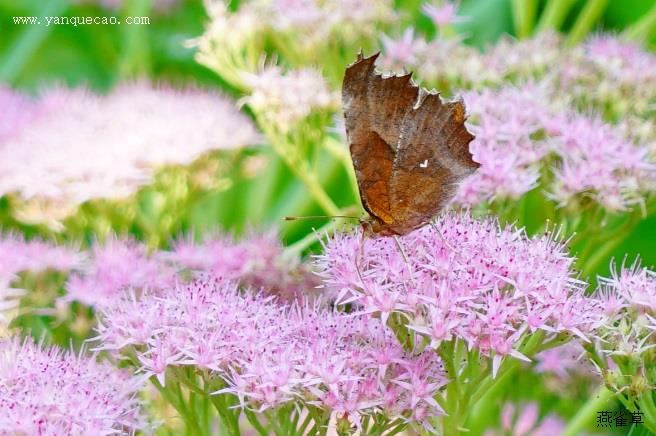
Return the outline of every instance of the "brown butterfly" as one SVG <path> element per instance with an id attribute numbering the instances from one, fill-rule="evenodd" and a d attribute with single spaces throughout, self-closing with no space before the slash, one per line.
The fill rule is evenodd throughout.
<path id="1" fill-rule="evenodd" d="M 426 224 L 443 209 L 456 193 L 459 183 L 480 166 L 472 158 L 468 145 L 475 138 L 465 127 L 465 106 L 461 100 L 445 102 L 436 94 L 417 87 L 411 81 L 411 75 L 384 77 L 375 71 L 375 61 L 379 54 L 366 58 L 360 53 L 357 60 L 346 69 L 342 94 L 346 130 L 363 208 L 372 216 L 368 226 L 374 234 L 386 236 L 404 235 Z"/>

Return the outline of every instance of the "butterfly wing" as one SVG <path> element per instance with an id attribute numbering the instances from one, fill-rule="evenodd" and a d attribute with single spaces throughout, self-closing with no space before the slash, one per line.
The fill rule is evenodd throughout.
<path id="1" fill-rule="evenodd" d="M 418 96 L 418 89 L 410 83 L 410 75 L 398 77 L 383 78 L 375 72 L 375 61 L 378 54 L 365 59 L 360 53 L 358 59 L 347 68 L 343 83 L 342 94 L 346 131 L 363 207 L 382 225 L 392 225 L 395 221 L 392 211 L 390 192 L 390 182 L 403 121 L 407 116 Z"/>
<path id="2" fill-rule="evenodd" d="M 438 94 L 422 94 L 421 98 L 403 120 L 400 138 L 393 166 L 389 189 L 390 204 L 396 233 L 405 234 L 425 224 L 443 209 L 456 193 L 459 183 L 478 168 L 479 164 L 473 161 L 469 149 L 469 144 L 474 138 L 465 127 L 465 107 L 462 101 L 443 102 Z"/>

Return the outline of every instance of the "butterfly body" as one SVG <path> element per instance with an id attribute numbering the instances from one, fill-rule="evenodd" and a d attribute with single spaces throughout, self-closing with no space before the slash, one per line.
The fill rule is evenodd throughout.
<path id="1" fill-rule="evenodd" d="M 456 193 L 460 181 L 475 171 L 479 164 L 473 161 L 469 149 L 469 144 L 474 137 L 465 128 L 465 108 L 462 101 L 445 102 L 436 94 L 426 92 L 413 84 L 410 75 L 384 77 L 375 71 L 376 54 L 366 59 L 360 53 L 356 62 L 348 67 L 345 74 L 342 93 L 346 131 L 363 207 L 371 217 L 368 228 L 375 234 L 386 236 L 406 234 L 424 225 L 444 208 Z"/>

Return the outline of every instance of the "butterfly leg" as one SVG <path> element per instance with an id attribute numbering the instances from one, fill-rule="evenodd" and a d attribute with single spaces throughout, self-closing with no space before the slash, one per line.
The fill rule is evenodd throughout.
<path id="1" fill-rule="evenodd" d="M 364 261 L 364 246 L 366 238 L 365 237 L 366 232 L 364 226 L 362 229 L 359 249 L 355 261 L 355 268 L 359 278 L 361 282 L 362 289 L 366 288 L 365 287 L 365 283 L 362 276 L 360 268 L 360 263 Z"/>
<path id="2" fill-rule="evenodd" d="M 393 237 L 396 245 L 402 256 L 404 260 L 412 282 L 415 282 L 413 271 L 408 257 L 405 252 L 405 251 L 402 246 L 401 242 L 398 236 L 394 235 Z"/>
<path id="3" fill-rule="evenodd" d="M 460 254 L 460 252 L 448 242 L 442 234 L 438 227 L 437 227 L 433 221 L 431 221 L 430 224 L 433 228 L 438 236 L 446 247 L 457 254 Z"/>

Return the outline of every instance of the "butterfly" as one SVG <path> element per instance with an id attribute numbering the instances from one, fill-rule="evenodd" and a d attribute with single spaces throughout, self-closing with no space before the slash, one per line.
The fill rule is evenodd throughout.
<path id="1" fill-rule="evenodd" d="M 343 81 L 342 96 L 346 131 L 362 204 L 371 217 L 365 225 L 377 236 L 401 236 L 425 225 L 447 205 L 455 194 L 461 181 L 475 171 L 480 165 L 472 159 L 468 144 L 475 138 L 465 127 L 465 107 L 462 100 L 443 101 L 438 94 L 421 89 L 412 83 L 411 74 L 386 77 L 375 71 L 375 62 L 379 53 L 365 58 L 361 52 L 355 62 L 347 67 Z"/>

